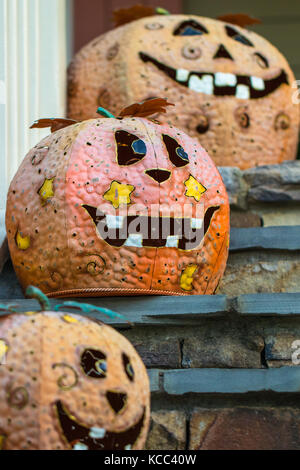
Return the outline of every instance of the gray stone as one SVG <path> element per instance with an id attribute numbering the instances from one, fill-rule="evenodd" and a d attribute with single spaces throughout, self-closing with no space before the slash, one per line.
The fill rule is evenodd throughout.
<path id="1" fill-rule="evenodd" d="M 150 431 L 149 432 L 145 448 L 147 450 L 184 450 L 186 447 L 186 416 L 182 411 L 173 410 L 169 411 L 158 411 L 152 412 L 151 417 Z"/>
<path id="2" fill-rule="evenodd" d="M 228 193 L 230 205 L 235 207 L 246 208 L 246 199 L 248 187 L 243 179 L 243 174 L 241 170 L 237 168 L 233 167 L 218 167 L 219 170 Z"/>
<path id="3" fill-rule="evenodd" d="M 178 339 L 170 337 L 166 334 L 164 338 L 156 338 L 151 335 L 145 335 L 133 329 L 133 330 L 126 332 L 126 336 L 132 343 L 141 357 L 144 363 L 147 368 L 176 368 L 180 367 L 181 356 L 180 349 L 180 343 Z"/>
<path id="4" fill-rule="evenodd" d="M 261 166 L 249 169 L 243 172 L 243 176 L 246 182 L 252 187 L 258 187 L 264 185 L 276 187 L 281 186 L 296 185 L 300 185 L 300 160 L 294 160 L 292 161 L 287 161 L 280 164 L 274 165 L 269 165 Z"/>
<path id="5" fill-rule="evenodd" d="M 291 189 L 287 187 L 282 187 L 278 188 L 262 185 L 258 187 L 251 188 L 248 193 L 248 201 L 251 202 L 257 201 L 262 202 L 274 203 L 287 202 L 300 202 L 300 188 Z"/>
<path id="6" fill-rule="evenodd" d="M 289 161 L 277 165 L 263 166 L 250 169 L 243 173 L 244 180 L 249 184 L 250 188 L 248 194 L 248 201 L 271 202 L 275 203 L 292 201 L 293 202 L 300 202 L 300 161 Z"/>
<path id="7" fill-rule="evenodd" d="M 300 260 L 293 261 L 281 259 L 275 259 L 269 262 L 260 262 L 254 261 L 250 263 L 245 256 L 245 261 L 241 265 L 241 260 L 237 263 L 232 262 L 234 261 L 230 257 L 224 276 L 219 285 L 218 294 L 224 294 L 233 297 L 240 294 L 261 293 L 275 293 L 287 292 L 291 293 L 300 291 L 300 286 L 299 282 L 300 274 Z"/>
<path id="8" fill-rule="evenodd" d="M 261 368 L 261 352 L 264 347 L 264 343 L 263 338 L 243 327 L 238 328 L 230 324 L 226 326 L 222 325 L 214 325 L 214 329 L 210 325 L 202 325 L 201 329 L 184 338 L 182 349 L 182 366 L 185 368 Z"/>

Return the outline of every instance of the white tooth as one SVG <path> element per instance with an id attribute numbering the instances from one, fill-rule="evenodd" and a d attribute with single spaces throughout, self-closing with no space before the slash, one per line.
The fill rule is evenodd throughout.
<path id="1" fill-rule="evenodd" d="M 166 245 L 164 246 L 169 247 L 176 247 L 177 249 L 178 245 L 179 236 L 168 236 L 167 239 Z"/>
<path id="2" fill-rule="evenodd" d="M 124 219 L 124 216 L 118 216 L 110 215 L 106 215 L 106 219 L 107 227 L 111 229 L 122 228 Z"/>
<path id="3" fill-rule="evenodd" d="M 176 80 L 179 81 L 183 82 L 187 80 L 189 75 L 189 71 L 185 69 L 178 69 L 176 72 Z"/>
<path id="4" fill-rule="evenodd" d="M 201 229 L 203 224 L 203 219 L 192 218 L 191 221 L 191 228 L 196 229 Z"/>
<path id="5" fill-rule="evenodd" d="M 89 450 L 88 446 L 85 445 L 85 444 L 78 442 L 80 443 L 76 443 L 73 447 L 73 451 L 74 450 L 82 451 Z"/>
<path id="6" fill-rule="evenodd" d="M 125 448 L 125 450 L 131 450 L 132 448 L 132 446 L 130 445 L 126 445 Z"/>
<path id="7" fill-rule="evenodd" d="M 124 246 L 141 247 L 142 247 L 142 243 L 143 239 L 141 234 L 130 234 Z"/>
<path id="8" fill-rule="evenodd" d="M 236 89 L 236 98 L 243 99 L 248 99 L 250 98 L 250 94 L 249 87 L 245 85 L 239 84 Z"/>
<path id="9" fill-rule="evenodd" d="M 106 430 L 103 428 L 92 427 L 89 433 L 89 435 L 90 437 L 96 439 L 100 439 L 104 438 L 105 434 L 106 434 Z"/>
<path id="10" fill-rule="evenodd" d="M 264 80 L 263 79 L 259 77 L 251 76 L 250 79 L 252 87 L 257 90 L 264 90 L 265 88 Z"/>
<path id="11" fill-rule="evenodd" d="M 191 75 L 189 82 L 189 88 L 197 92 L 204 93 L 209 95 L 213 93 L 213 79 L 211 75 L 204 75 L 201 80 L 197 75 Z"/>
<path id="12" fill-rule="evenodd" d="M 218 72 L 215 75 L 215 85 L 218 86 L 235 86 L 237 82 L 237 79 L 235 75 L 230 73 L 226 73 Z"/>

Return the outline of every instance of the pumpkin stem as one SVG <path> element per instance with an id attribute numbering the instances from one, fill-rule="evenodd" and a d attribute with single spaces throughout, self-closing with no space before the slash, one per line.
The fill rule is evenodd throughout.
<path id="1" fill-rule="evenodd" d="M 51 307 L 50 302 L 47 296 L 39 289 L 33 286 L 29 286 L 26 290 L 25 295 L 28 298 L 32 298 L 36 299 L 40 303 L 41 309 L 41 311 L 47 311 L 51 310 Z"/>
<path id="2" fill-rule="evenodd" d="M 160 15 L 170 15 L 170 12 L 167 10 L 161 7 L 157 7 L 155 10 L 156 13 Z"/>
<path id="3" fill-rule="evenodd" d="M 54 311 L 58 311 L 62 308 L 75 308 L 81 310 L 84 314 L 89 314 L 95 311 L 103 314 L 107 316 L 112 319 L 120 319 L 124 320 L 129 323 L 130 323 L 124 316 L 106 308 L 99 307 L 89 304 L 73 301 L 66 301 L 61 304 L 57 305 L 54 307 Z"/>
<path id="4" fill-rule="evenodd" d="M 0 308 L 1 312 L 2 310 L 4 311 L 8 311 L 12 313 L 16 313 L 16 308 L 18 308 L 18 305 L 16 304 L 10 304 L 4 305 L 6 304 L 0 304 Z"/>
<path id="5" fill-rule="evenodd" d="M 101 107 L 99 107 L 97 111 L 98 114 L 105 117 L 110 118 L 115 118 L 115 116 L 107 110 Z"/>

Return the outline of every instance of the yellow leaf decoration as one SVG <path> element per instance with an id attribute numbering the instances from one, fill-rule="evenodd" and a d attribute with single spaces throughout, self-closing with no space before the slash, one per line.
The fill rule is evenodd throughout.
<path id="1" fill-rule="evenodd" d="M 21 232 L 18 231 L 15 238 L 16 242 L 17 245 L 20 250 L 27 250 L 30 246 L 30 238 L 29 236 L 25 236 L 23 237 Z"/>
<path id="2" fill-rule="evenodd" d="M 193 277 L 197 269 L 197 265 L 196 265 L 193 264 L 186 267 L 181 276 L 180 282 L 180 286 L 183 290 L 187 291 L 191 291 L 193 288 L 192 284 L 193 280 Z"/>
<path id="3" fill-rule="evenodd" d="M 119 208 L 120 205 L 123 204 L 127 205 L 131 203 L 131 199 L 130 196 L 133 191 L 134 191 L 135 187 L 131 185 L 123 184 L 116 181 L 113 181 L 111 185 L 109 190 L 103 195 L 104 199 L 112 203 L 112 204 L 115 209 Z"/>
<path id="4" fill-rule="evenodd" d="M 8 350 L 8 346 L 6 342 L 5 341 L 1 339 L 0 342 L 0 365 L 3 360 Z"/>
<path id="5" fill-rule="evenodd" d="M 38 192 L 43 202 L 47 202 L 46 201 L 54 196 L 53 183 L 55 178 L 51 178 L 53 179 L 46 179 L 41 187 Z"/>
<path id="6" fill-rule="evenodd" d="M 63 316 L 63 320 L 68 323 L 75 324 L 73 323 L 78 323 L 78 319 L 76 319 L 76 318 L 66 314 L 66 315 Z"/>
<path id="7" fill-rule="evenodd" d="M 191 174 L 187 181 L 185 181 L 184 185 L 185 185 L 187 189 L 185 195 L 188 197 L 192 197 L 198 202 L 199 202 L 202 196 L 207 190 L 201 183 L 197 181 Z"/>

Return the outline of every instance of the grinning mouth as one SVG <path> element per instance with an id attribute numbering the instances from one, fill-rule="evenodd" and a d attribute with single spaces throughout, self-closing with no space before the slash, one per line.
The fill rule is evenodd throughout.
<path id="1" fill-rule="evenodd" d="M 116 247 L 126 246 L 131 247 L 154 247 L 156 248 L 169 247 L 177 248 L 183 250 L 192 250 L 198 248 L 203 238 L 207 232 L 214 214 L 221 207 L 217 206 L 208 208 L 205 213 L 204 218 L 191 218 L 153 217 L 136 215 L 130 216 L 119 216 L 107 215 L 96 208 L 88 205 L 83 205 L 83 207 L 89 214 L 93 221 L 100 236 L 110 245 Z"/>
<path id="2" fill-rule="evenodd" d="M 139 55 L 142 61 L 146 63 L 149 62 L 155 65 L 156 67 L 178 83 L 196 92 L 217 96 L 234 96 L 239 99 L 255 99 L 262 98 L 273 92 L 283 84 L 289 84 L 287 76 L 283 69 L 276 77 L 268 80 L 264 80 L 260 77 L 244 75 L 237 75 L 229 73 L 221 73 L 223 72 L 211 73 L 190 71 L 185 69 L 175 69 L 164 64 L 144 53 L 140 51 Z"/>
<path id="3" fill-rule="evenodd" d="M 77 422 L 74 416 L 71 415 L 61 401 L 56 401 L 55 406 L 60 425 L 65 438 L 71 446 L 73 450 L 130 450 L 138 439 L 143 428 L 145 416 L 145 407 L 144 409 L 141 418 L 132 426 L 121 432 L 112 432 L 102 428 L 89 428 Z"/>

